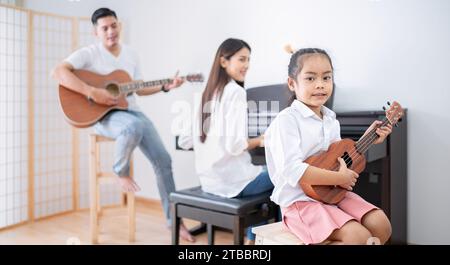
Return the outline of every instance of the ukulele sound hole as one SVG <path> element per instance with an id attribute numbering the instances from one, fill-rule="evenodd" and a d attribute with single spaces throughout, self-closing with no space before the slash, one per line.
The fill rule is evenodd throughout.
<path id="1" fill-rule="evenodd" d="M 346 162 L 347 168 L 350 168 L 352 166 L 353 162 L 353 161 L 349 154 L 347 153 L 349 152 L 345 152 L 343 156 L 340 157 Z"/>
<path id="2" fill-rule="evenodd" d="M 120 93 L 118 85 L 113 83 L 111 83 L 107 85 L 105 89 L 112 95 L 115 96 L 119 96 Z"/>

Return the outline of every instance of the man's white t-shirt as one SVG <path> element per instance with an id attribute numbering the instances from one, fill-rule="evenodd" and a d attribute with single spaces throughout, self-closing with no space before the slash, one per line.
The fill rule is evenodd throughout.
<path id="1" fill-rule="evenodd" d="M 102 43 L 96 43 L 80 49 L 76 51 L 64 60 L 73 66 L 77 70 L 87 70 L 98 74 L 105 75 L 117 70 L 125 70 L 133 80 L 142 80 L 138 57 L 136 53 L 126 45 L 121 44 L 121 49 L 120 54 L 116 57 L 105 48 Z M 129 104 L 128 110 L 140 111 L 133 93 L 126 98 Z"/>

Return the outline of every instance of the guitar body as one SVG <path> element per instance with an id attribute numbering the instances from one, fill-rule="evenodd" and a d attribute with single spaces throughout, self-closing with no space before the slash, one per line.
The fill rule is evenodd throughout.
<path id="1" fill-rule="evenodd" d="M 364 170 L 366 164 L 366 160 L 363 154 L 358 153 L 354 141 L 350 139 L 343 139 L 330 145 L 328 151 L 315 156 L 309 157 L 305 162 L 312 166 L 328 170 L 337 171 L 339 170 L 340 164 L 337 158 L 341 157 L 345 160 L 348 168 L 359 174 Z M 305 193 L 306 194 L 316 200 L 331 204 L 335 204 L 341 201 L 347 192 L 348 191 L 338 186 L 309 185 L 300 181 L 300 185 Z"/>
<path id="2" fill-rule="evenodd" d="M 67 121 L 74 126 L 80 128 L 90 127 L 100 120 L 108 113 L 113 110 L 126 110 L 128 107 L 128 103 L 126 100 L 126 96 L 119 93 L 118 84 L 127 83 L 133 81 L 125 71 L 117 70 L 107 75 L 101 75 L 83 70 L 75 70 L 73 73 L 84 82 L 94 87 L 101 89 L 105 89 L 113 95 L 118 96 L 118 104 L 111 106 L 101 105 L 92 101 L 90 101 L 83 95 L 67 88 L 61 85 L 59 87 L 59 98 L 61 107 Z"/>

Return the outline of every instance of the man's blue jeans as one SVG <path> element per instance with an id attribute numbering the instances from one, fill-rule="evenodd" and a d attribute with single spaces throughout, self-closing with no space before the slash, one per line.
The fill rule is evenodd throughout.
<path id="1" fill-rule="evenodd" d="M 171 158 L 164 146 L 157 131 L 150 120 L 142 112 L 128 111 L 113 111 L 107 115 L 99 122 L 94 126 L 97 133 L 103 136 L 115 139 L 115 153 L 113 169 L 116 174 L 120 177 L 129 176 L 130 164 L 130 158 L 135 148 L 138 147 L 151 163 L 156 174 L 158 187 L 162 203 L 168 226 L 171 224 L 170 217 L 170 205 L 169 196 L 171 192 L 175 191 L 175 187 L 172 170 Z"/>

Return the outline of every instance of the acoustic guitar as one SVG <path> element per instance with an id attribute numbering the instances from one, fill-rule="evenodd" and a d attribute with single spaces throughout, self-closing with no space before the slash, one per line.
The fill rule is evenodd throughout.
<path id="1" fill-rule="evenodd" d="M 386 112 L 386 118 L 384 119 L 382 124 L 370 131 L 356 142 L 351 139 L 343 139 L 330 145 L 327 152 L 312 156 L 305 160 L 305 163 L 320 168 L 334 171 L 338 171 L 340 167 L 340 163 L 337 159 L 340 157 L 344 160 L 348 168 L 359 174 L 364 170 L 366 164 L 365 153 L 373 144 L 373 142 L 379 137 L 376 133 L 377 128 L 388 125 L 388 124 L 397 126 L 404 112 L 400 104 L 394 101 L 392 104 L 388 103 L 390 107 Z M 317 185 L 312 185 L 305 183 L 300 180 L 300 185 L 305 194 L 316 200 L 329 204 L 335 204 L 340 202 L 344 197 L 347 191 L 347 190 L 339 186 Z"/>
<path id="2" fill-rule="evenodd" d="M 99 89 L 106 89 L 112 95 L 118 97 L 118 104 L 111 106 L 104 105 L 93 102 L 83 95 L 65 87 L 59 84 L 59 102 L 65 117 L 68 122 L 75 127 L 80 128 L 88 127 L 93 125 L 101 119 L 108 113 L 113 110 L 127 110 L 128 106 L 126 96 L 131 93 L 136 92 L 144 88 L 168 84 L 172 83 L 173 79 L 166 79 L 151 81 L 133 81 L 125 71 L 121 70 L 117 70 L 107 75 L 101 75 L 85 70 L 76 70 L 72 72 L 84 82 Z M 204 79 L 202 74 L 192 74 L 180 78 L 192 82 L 203 82 Z"/>

